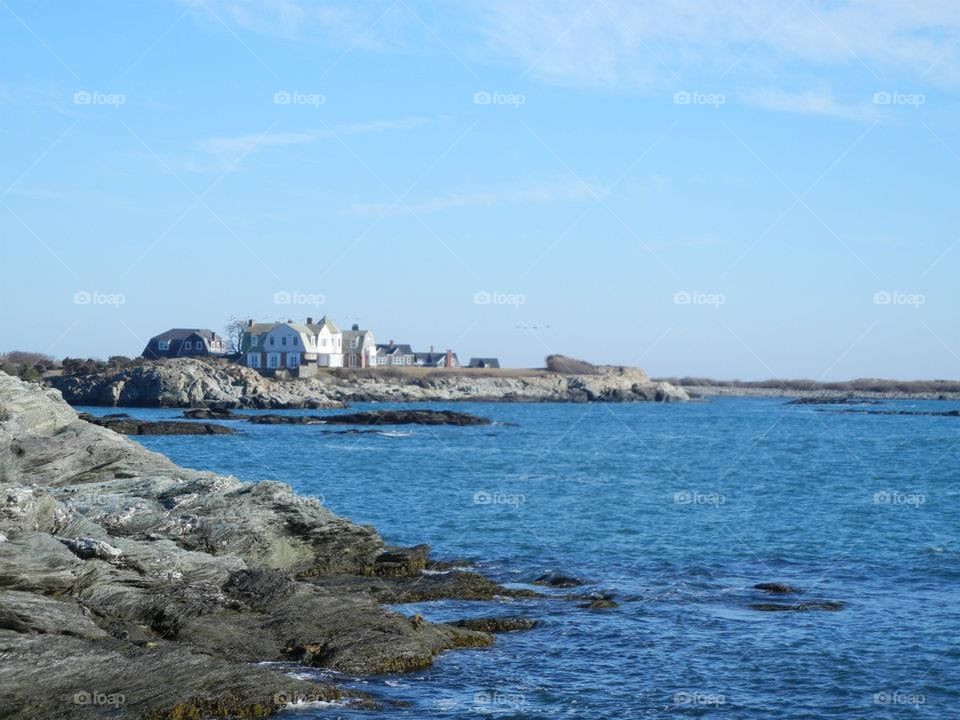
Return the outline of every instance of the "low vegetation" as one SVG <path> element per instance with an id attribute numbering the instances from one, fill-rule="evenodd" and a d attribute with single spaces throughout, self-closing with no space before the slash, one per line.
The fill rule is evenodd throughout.
<path id="1" fill-rule="evenodd" d="M 58 369 L 61 365 L 55 358 L 42 353 L 19 351 L 12 351 L 0 354 L 0 371 L 26 381 L 37 382 L 41 380 L 44 373 Z"/>
<path id="2" fill-rule="evenodd" d="M 580 375 L 591 374 L 595 374 L 599 371 L 596 366 L 588 362 L 553 353 L 546 358 L 546 366 L 548 371 L 563 374 L 576 374 Z"/>
<path id="3" fill-rule="evenodd" d="M 145 359 L 141 357 L 131 358 L 119 355 L 114 355 L 105 360 L 90 358 L 65 358 L 62 362 L 63 375 L 76 376 L 100 373 L 112 373 L 144 365 Z"/>

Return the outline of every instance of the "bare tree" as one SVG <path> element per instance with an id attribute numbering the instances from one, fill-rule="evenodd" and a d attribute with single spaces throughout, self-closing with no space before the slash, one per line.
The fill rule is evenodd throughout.
<path id="1" fill-rule="evenodd" d="M 224 329 L 225 336 L 227 340 L 230 353 L 235 355 L 240 353 L 240 350 L 243 336 L 247 323 L 242 317 L 231 316 L 226 322 Z"/>

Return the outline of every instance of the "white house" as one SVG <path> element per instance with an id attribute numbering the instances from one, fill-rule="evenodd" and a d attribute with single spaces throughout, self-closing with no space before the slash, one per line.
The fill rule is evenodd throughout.
<path id="1" fill-rule="evenodd" d="M 316 324 L 310 317 L 305 324 L 291 321 L 268 324 L 248 322 L 241 345 L 248 367 L 271 371 L 286 370 L 301 376 L 313 373 L 320 367 L 343 367 L 342 333 L 335 323 L 323 317 Z"/>

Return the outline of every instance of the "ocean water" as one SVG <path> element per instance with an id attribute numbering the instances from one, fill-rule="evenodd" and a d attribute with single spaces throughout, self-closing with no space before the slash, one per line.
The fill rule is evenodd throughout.
<path id="1" fill-rule="evenodd" d="M 403 675 L 361 678 L 315 675 L 411 705 L 374 712 L 306 705 L 283 714 L 291 718 L 635 718 L 639 717 L 822 718 L 960 718 L 960 418 L 854 415 L 788 405 L 784 399 L 727 398 L 678 405 L 422 404 L 481 414 L 501 423 L 490 427 L 398 427 L 377 435 L 324 435 L 317 426 L 261 426 L 237 423 L 241 433 L 230 437 L 145 437 L 136 439 L 181 464 L 253 480 L 278 479 L 358 522 L 374 524 L 390 544 L 430 543 L 437 558 L 467 558 L 499 582 L 523 585 L 545 571 L 558 570 L 585 579 L 584 591 L 615 592 L 619 608 L 593 612 L 561 599 L 484 603 L 438 602 L 398 607 L 437 621 L 489 615 L 524 615 L 542 621 L 534 631 L 501 635 L 491 649 L 445 653 L 430 670 Z M 799 599 L 841 601 L 841 611 L 760 612 L 751 604 L 785 601 L 751 589 L 756 582 L 786 582 L 805 590 Z M 956 402 L 889 402 L 877 409 L 947 410 Z M 136 417 L 175 418 L 181 411 L 132 409 Z"/>

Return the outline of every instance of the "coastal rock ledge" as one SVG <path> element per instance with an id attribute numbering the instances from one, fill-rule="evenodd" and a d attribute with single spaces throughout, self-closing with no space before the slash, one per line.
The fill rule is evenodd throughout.
<path id="1" fill-rule="evenodd" d="M 392 369 L 377 371 L 339 371 L 316 378 L 276 380 L 262 376 L 254 370 L 227 362 L 183 358 L 166 361 L 148 361 L 137 367 L 115 372 L 77 376 L 52 377 L 47 380 L 72 405 L 111 406 L 255 408 L 261 409 L 338 408 L 353 402 L 507 401 L 514 402 L 663 402 L 689 400 L 687 392 L 669 383 L 652 381 L 640 368 L 597 366 L 585 374 L 542 371 L 463 372 L 439 371 L 421 373 Z"/>
<path id="2" fill-rule="evenodd" d="M 438 652 L 459 647 L 483 647 L 493 640 L 487 633 L 409 618 L 385 608 L 370 593 L 368 583 L 386 583 L 376 570 L 395 561 L 403 549 L 388 548 L 375 530 L 334 515 L 315 500 L 296 496 L 287 485 L 275 482 L 246 483 L 230 477 L 186 469 L 112 431 L 81 420 L 56 391 L 0 374 L 0 678 L 0 718 L 157 718 L 260 717 L 280 710 L 292 699 L 324 700 L 360 707 L 376 707 L 376 699 L 358 692 L 290 677 L 266 661 L 299 663 L 359 674 L 409 670 L 428 666 Z M 427 548 L 412 549 L 419 562 L 396 566 L 391 583 L 419 582 Z"/>

